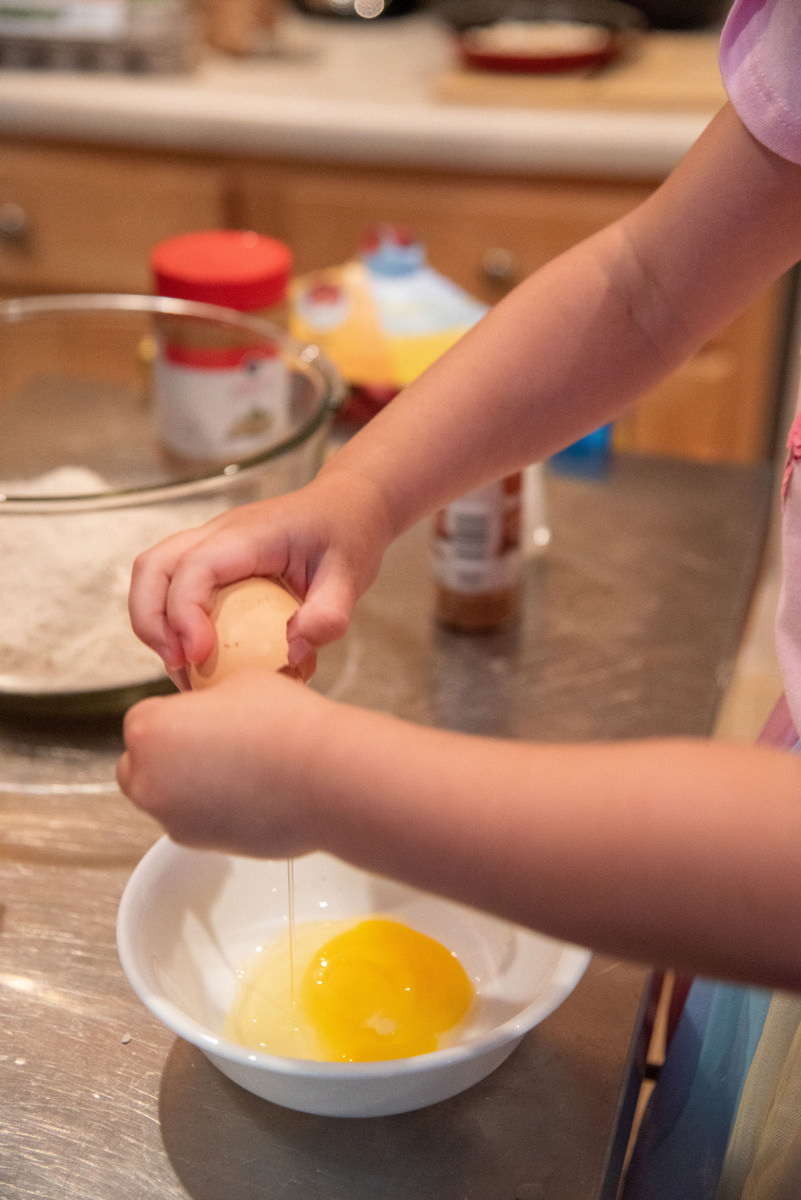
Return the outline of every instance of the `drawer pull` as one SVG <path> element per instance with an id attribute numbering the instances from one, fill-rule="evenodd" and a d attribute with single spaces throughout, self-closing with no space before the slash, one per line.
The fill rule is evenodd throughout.
<path id="1" fill-rule="evenodd" d="M 20 205 L 13 202 L 0 202 L 0 240 L 11 243 L 21 244 L 25 241 L 30 231 L 30 221 L 24 208 Z"/>
<path id="2" fill-rule="evenodd" d="M 495 285 L 511 286 L 518 281 L 520 273 L 519 264 L 512 252 L 502 247 L 491 247 L 484 252 L 481 259 L 481 268 L 484 278 Z"/>

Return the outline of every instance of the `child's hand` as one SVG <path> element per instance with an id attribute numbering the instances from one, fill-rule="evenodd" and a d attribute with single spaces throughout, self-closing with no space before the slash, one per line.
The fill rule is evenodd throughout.
<path id="1" fill-rule="evenodd" d="M 297 682 L 263 669 L 245 669 L 211 689 L 169 697 L 149 698 L 132 707 L 124 717 L 125 751 L 116 767 L 119 787 L 135 805 L 154 817 L 174 840 L 187 845 L 248 855 L 278 858 L 296 856 L 317 848 L 311 806 L 315 735 L 323 706 L 330 703 Z"/>
<path id="2" fill-rule="evenodd" d="M 161 656 L 173 679 L 183 688 L 187 662 L 202 663 L 213 650 L 215 634 L 209 616 L 216 590 L 225 584 L 255 575 L 280 577 L 304 603 L 288 624 L 289 666 L 298 667 L 314 652 L 345 633 L 356 601 L 374 579 L 389 538 L 378 516 L 371 510 L 372 494 L 353 480 L 333 484 L 317 481 L 298 492 L 234 509 L 197 528 L 181 532 L 140 555 L 134 564 L 129 602 L 131 620 L 135 633 Z"/>

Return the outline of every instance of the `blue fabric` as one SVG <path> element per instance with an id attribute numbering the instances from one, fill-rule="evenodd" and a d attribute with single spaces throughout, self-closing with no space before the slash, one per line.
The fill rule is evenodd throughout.
<path id="1" fill-rule="evenodd" d="M 713 1200 L 745 1078 L 754 1055 L 772 994 L 767 991 L 697 979 L 693 983 L 644 1119 L 626 1179 L 622 1200 Z"/>

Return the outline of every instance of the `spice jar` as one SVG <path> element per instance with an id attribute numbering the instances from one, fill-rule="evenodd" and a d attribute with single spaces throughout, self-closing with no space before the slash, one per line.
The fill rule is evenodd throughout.
<path id="1" fill-rule="evenodd" d="M 159 436 L 166 450 L 190 460 L 218 462 L 256 454 L 282 439 L 288 428 L 289 378 L 283 356 L 267 325 L 261 332 L 233 317 L 218 321 L 179 314 L 165 314 L 159 319 L 153 377 L 154 405 Z M 150 259 L 157 294 L 174 299 L 211 304 L 268 320 L 274 326 L 284 325 L 292 260 L 291 251 L 284 243 L 249 231 L 215 230 L 188 233 L 157 244 Z"/>
<path id="2" fill-rule="evenodd" d="M 522 588 L 521 535 L 522 513 L 522 472 L 518 472 L 502 480 L 479 488 L 441 510 L 435 517 L 432 544 L 432 567 L 436 588 L 436 616 L 445 624 L 470 632 L 490 631 L 512 621 L 519 613 Z"/>

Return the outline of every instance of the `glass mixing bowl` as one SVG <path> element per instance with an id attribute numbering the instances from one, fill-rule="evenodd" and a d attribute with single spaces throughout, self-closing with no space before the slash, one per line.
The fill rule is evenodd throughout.
<path id="1" fill-rule="evenodd" d="M 314 346 L 303 346 L 269 323 L 225 309 L 168 299 L 121 295 L 27 297 L 0 303 L 0 571 L 0 711 L 27 711 L 64 716 L 120 711 L 145 692 L 170 687 L 158 659 L 134 638 L 126 612 L 131 563 L 138 552 L 176 531 L 202 523 L 227 508 L 299 488 L 316 474 L 342 393 L 339 376 Z M 174 346 L 212 346 L 210 360 L 189 359 L 204 385 L 218 362 L 224 363 L 232 383 L 258 405 L 259 364 L 269 361 L 273 387 L 277 369 L 283 377 L 283 409 L 272 438 L 261 422 L 252 451 L 211 461 L 182 457 L 165 445 L 156 392 L 165 338 Z"/>

